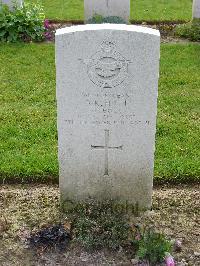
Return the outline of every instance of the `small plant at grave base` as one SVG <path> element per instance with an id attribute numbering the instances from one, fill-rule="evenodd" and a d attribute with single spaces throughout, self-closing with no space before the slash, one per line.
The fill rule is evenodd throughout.
<path id="1" fill-rule="evenodd" d="M 164 261 L 168 262 L 167 266 L 173 266 L 176 264 L 169 264 L 173 259 L 170 253 L 172 250 L 172 242 L 166 239 L 164 235 L 160 233 L 156 232 L 151 228 L 145 228 L 141 229 L 140 227 L 136 226 L 133 231 L 132 242 L 134 248 L 136 252 L 136 257 L 137 257 L 142 260 L 148 260 L 150 264 L 152 266 L 156 264 L 156 263 L 160 263 Z"/>
<path id="2" fill-rule="evenodd" d="M 46 30 L 44 24 L 44 18 L 45 18 L 44 14 L 43 9 L 40 5 L 36 4 L 25 3 L 20 7 L 15 5 L 11 11 L 8 6 L 0 3 L 0 42 L 18 42 L 23 41 L 27 42 L 34 41 L 38 42 L 39 41 L 43 41 L 45 37 L 44 34 Z"/>
<path id="3" fill-rule="evenodd" d="M 192 41 L 200 41 L 200 19 L 194 19 L 194 20 L 188 23 L 181 25 L 177 26 L 175 29 L 175 35 L 180 36 L 178 37 L 186 38 Z"/>
<path id="4" fill-rule="evenodd" d="M 125 20 L 123 20 L 123 18 L 117 16 L 113 16 L 103 17 L 102 15 L 96 14 L 86 22 L 89 24 L 98 24 L 107 23 L 122 24 L 127 24 Z"/>
<path id="5" fill-rule="evenodd" d="M 99 203 L 93 201 L 83 204 L 76 205 L 69 213 L 71 217 L 73 230 L 74 239 L 84 247 L 87 249 L 98 249 L 103 248 L 116 249 L 125 244 L 128 238 L 129 226 L 127 222 L 124 214 L 117 210 L 113 211 L 111 202 L 107 201 Z"/>

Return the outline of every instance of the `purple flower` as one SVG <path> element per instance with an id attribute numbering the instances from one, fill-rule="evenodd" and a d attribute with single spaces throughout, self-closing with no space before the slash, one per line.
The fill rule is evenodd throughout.
<path id="1" fill-rule="evenodd" d="M 180 240 L 176 240 L 174 243 L 174 250 L 177 251 L 181 251 L 182 247 L 182 242 Z"/>
<path id="2" fill-rule="evenodd" d="M 49 20 L 45 19 L 44 22 L 44 26 L 46 29 L 50 29 L 48 28 L 50 27 Z"/>
<path id="3" fill-rule="evenodd" d="M 51 40 L 52 38 L 52 33 L 50 32 L 45 32 L 44 35 L 47 40 Z"/>
<path id="4" fill-rule="evenodd" d="M 165 260 L 166 266 L 175 266 L 175 262 L 173 257 L 168 253 L 166 253 L 166 254 Z"/>

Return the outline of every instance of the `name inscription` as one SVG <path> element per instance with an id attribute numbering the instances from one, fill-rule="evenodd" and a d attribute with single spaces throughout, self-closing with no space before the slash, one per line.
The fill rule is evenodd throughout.
<path id="1" fill-rule="evenodd" d="M 104 125 L 139 125 L 148 126 L 151 122 L 148 120 L 140 119 L 136 113 L 136 112 L 129 110 L 133 110 L 134 102 L 134 95 L 130 93 L 103 92 L 93 93 L 86 92 L 84 89 L 81 94 L 81 98 L 83 103 L 87 108 L 87 112 L 80 113 L 75 116 L 77 117 L 71 118 L 66 118 L 65 121 L 68 125 L 73 125 L 77 124 L 82 125 L 95 125 L 99 126 Z"/>

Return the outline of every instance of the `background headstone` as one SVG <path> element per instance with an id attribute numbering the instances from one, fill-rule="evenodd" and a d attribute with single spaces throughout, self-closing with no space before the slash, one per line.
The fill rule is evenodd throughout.
<path id="1" fill-rule="evenodd" d="M 23 0 L 13 0 L 15 1 L 11 0 L 1 0 L 3 4 L 4 4 L 8 5 L 11 10 L 13 8 L 13 4 L 14 6 L 15 4 L 19 6 L 22 6 Z"/>
<path id="2" fill-rule="evenodd" d="M 100 200 L 107 199 L 126 201 L 133 204 L 138 203 L 140 207 L 150 207 L 151 203 L 156 125 L 157 99 L 159 68 L 160 36 L 159 31 L 144 27 L 110 24 L 103 24 L 99 25 L 93 25 L 75 26 L 57 30 L 56 35 L 57 98 L 58 110 L 58 132 L 60 176 L 60 185 L 62 200 L 73 200 L 77 201 L 86 199 L 90 197 Z"/>
<path id="3" fill-rule="evenodd" d="M 193 18 L 199 18 L 200 20 L 200 0 L 193 0 Z"/>
<path id="4" fill-rule="evenodd" d="M 113 16 L 117 16 L 123 18 L 123 20 L 127 22 L 129 21 L 130 11 L 130 0 L 84 0 L 84 4 L 85 20 L 86 21 L 91 18 L 96 14 L 101 15 L 104 17 Z"/>

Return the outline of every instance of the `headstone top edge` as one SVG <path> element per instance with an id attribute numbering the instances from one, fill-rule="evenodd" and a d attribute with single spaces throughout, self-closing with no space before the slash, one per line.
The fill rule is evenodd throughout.
<path id="1" fill-rule="evenodd" d="M 86 31 L 105 30 L 112 30 L 125 31 L 142 33 L 154 35 L 160 37 L 160 33 L 159 30 L 154 29 L 141 26 L 130 25 L 122 24 L 85 24 L 87 25 L 82 25 L 67 27 L 56 30 L 56 36 L 62 35 L 70 33 L 81 32 Z"/>

